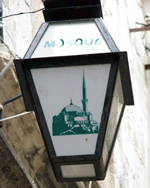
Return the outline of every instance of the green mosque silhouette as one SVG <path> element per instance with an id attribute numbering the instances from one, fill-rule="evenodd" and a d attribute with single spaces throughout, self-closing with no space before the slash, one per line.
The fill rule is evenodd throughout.
<path id="1" fill-rule="evenodd" d="M 84 72 L 83 73 L 82 94 L 82 98 L 83 97 L 81 101 L 83 106 L 83 110 L 78 106 L 73 104 L 72 99 L 70 99 L 70 104 L 63 108 L 61 112 L 57 116 L 53 116 L 53 121 L 52 125 L 53 131 L 53 136 L 68 135 L 87 134 L 93 134 L 98 133 L 98 122 L 94 120 L 93 119 L 93 115 L 92 113 L 87 111 L 87 106 L 88 100 L 86 97 L 86 86 Z"/>

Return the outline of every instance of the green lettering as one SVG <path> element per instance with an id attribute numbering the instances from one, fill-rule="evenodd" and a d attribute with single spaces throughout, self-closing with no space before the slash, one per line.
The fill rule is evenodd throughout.
<path id="1" fill-rule="evenodd" d="M 83 44 L 83 40 L 81 38 L 77 38 L 79 39 L 76 39 L 75 44 L 77 46 L 81 46 Z"/>
<path id="2" fill-rule="evenodd" d="M 61 43 L 62 44 L 58 47 L 60 47 L 64 46 L 64 40 L 62 39 L 60 39 Z"/>

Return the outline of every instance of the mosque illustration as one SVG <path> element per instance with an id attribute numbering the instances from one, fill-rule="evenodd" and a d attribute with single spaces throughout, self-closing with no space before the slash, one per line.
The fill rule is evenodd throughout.
<path id="1" fill-rule="evenodd" d="M 88 134 L 93 134 L 98 133 L 98 122 L 94 120 L 93 119 L 93 115 L 92 113 L 87 111 L 87 106 L 88 100 L 86 96 L 86 86 L 84 72 L 83 73 L 82 94 L 82 98 L 81 102 L 82 102 L 83 109 L 82 109 L 78 106 L 73 104 L 72 99 L 70 100 L 70 104 L 63 108 L 61 112 L 57 116 L 53 116 L 52 128 L 53 130 L 53 136 L 64 135 L 69 135 Z"/>

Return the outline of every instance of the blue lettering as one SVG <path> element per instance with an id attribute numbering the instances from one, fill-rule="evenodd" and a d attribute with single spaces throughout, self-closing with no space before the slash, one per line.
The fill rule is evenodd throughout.
<path id="1" fill-rule="evenodd" d="M 47 40 L 44 46 L 44 48 L 49 47 L 47 48 L 51 47 L 55 47 L 55 41 L 51 42 L 51 43 L 48 41 Z"/>

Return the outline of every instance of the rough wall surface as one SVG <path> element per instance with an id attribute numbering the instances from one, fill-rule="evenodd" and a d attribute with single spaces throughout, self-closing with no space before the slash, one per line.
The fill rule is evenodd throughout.
<path id="1" fill-rule="evenodd" d="M 12 50 L 22 58 L 27 50 L 30 42 L 32 41 L 32 27 L 31 14 L 23 14 L 19 16 L 15 16 L 4 19 L 4 35 L 5 43 L 9 45 L 10 49 Z M 31 10 L 31 5 L 32 1 L 30 0 L 25 0 L 17 1 L 19 0 L 14 1 L 8 0 L 4 0 L 3 3 L 3 16 L 10 15 L 22 12 L 27 12 Z M 21 30 L 20 32 L 20 28 L 22 28 Z"/>
<path id="2" fill-rule="evenodd" d="M 17 163 L 15 159 L 12 154 L 12 150 L 9 150 L 8 143 L 8 141 L 5 142 L 4 140 L 3 129 L 0 129 L 0 187 L 3 188 L 7 188 L 14 187 L 12 188 L 22 187 L 26 188 L 27 187 L 31 188 L 31 185 L 21 168 Z M 2 70 L 4 66 L 4 64 L 6 64 L 10 58 L 10 57 L 9 53 L 0 52 L 0 70 Z M 3 79 L 1 79 L 1 83 L 3 83 L 7 85 L 8 86 L 10 86 L 11 85 L 7 83 L 10 82 L 10 79 L 14 80 L 14 75 L 12 78 L 6 74 L 3 81 Z M 2 88 L 4 87 L 1 87 L 2 84 L 0 84 L 0 98 L 2 100 L 4 100 L 4 93 L 7 97 L 7 93 L 9 95 L 10 94 L 7 89 L 7 92 Z"/>
<path id="3" fill-rule="evenodd" d="M 6 144 L 0 136 L 0 187 L 3 188 L 9 188 L 11 187 L 16 188 L 20 187 L 25 188 L 30 188 L 32 187 L 30 183 L 24 174 L 24 173 L 20 167 L 18 165 L 16 161 L 12 155 L 11 152 L 8 148 Z"/>
<path id="4" fill-rule="evenodd" d="M 141 0 L 103 0 L 102 3 L 104 21 L 114 40 L 121 51 L 128 51 L 128 55 L 133 89 L 134 94 L 135 106 L 127 107 L 125 111 L 111 160 L 106 179 L 101 182 L 94 182 L 90 184 L 93 188 L 97 187 L 106 188 L 150 188 L 150 177 L 149 140 L 150 142 L 149 135 L 150 131 L 148 122 L 150 121 L 149 114 L 150 107 L 149 102 L 150 88 L 148 85 L 150 81 L 149 71 L 145 71 L 144 65 L 148 63 L 150 58 L 149 53 L 145 49 L 145 45 L 150 37 L 147 31 L 144 37 L 144 32 L 132 33 L 129 32 L 129 28 L 140 27 L 136 22 L 144 23 L 143 5 Z M 53 175 L 49 161 L 46 153 L 44 144 L 34 116 L 35 115 L 31 114 L 5 122 L 1 134 L 6 137 L 14 153 L 21 162 L 27 173 L 35 183 L 38 188 L 58 187 L 67 187 L 71 188 L 76 187 L 88 187 L 89 183 L 88 182 L 84 183 L 81 182 L 66 184 L 57 183 Z M 39 13 L 39 16 L 24 15 L 8 18 L 4 20 L 4 33 L 5 41 L 13 51 L 14 51 L 21 57 L 23 57 L 33 38 L 33 36 L 38 27 L 35 27 L 36 19 L 43 21 L 41 18 L 42 14 Z M 15 76 L 15 72 L 12 68 L 0 82 L 0 103 L 18 94 L 20 91 L 17 80 Z M 4 16 L 13 13 L 32 10 L 30 9 L 34 8 L 36 9 L 41 8 L 41 0 L 36 0 L 36 4 L 31 0 L 18 0 L 14 1 L 8 0 L 4 0 L 3 4 L 4 10 Z M 24 111 L 24 105 L 22 99 L 21 99 L 9 104 L 5 109 L 4 117 L 7 117 Z M 1 65 L 1 69 L 5 66 L 4 65 Z"/>
<path id="5" fill-rule="evenodd" d="M 144 187 L 147 188 L 150 186 L 149 181 L 150 176 L 149 171 L 150 162 L 149 159 L 149 110 L 149 94 L 148 85 L 145 68 L 144 69 L 144 64 L 147 64 L 149 60 L 148 53 L 145 49 L 145 46 L 149 32 L 145 33 L 145 37 L 144 37 L 144 32 L 134 33 L 130 33 L 129 28 L 142 27 L 135 22 L 145 23 L 144 18 L 142 1 L 138 0 L 112 0 L 111 2 L 107 0 L 103 0 L 103 6 L 104 20 L 114 40 L 121 51 L 128 51 L 129 64 L 131 73 L 132 84 L 134 96 L 135 104 L 133 107 L 126 107 L 125 114 L 124 114 L 119 133 L 114 150 L 112 160 L 110 165 L 109 172 L 105 181 L 101 184 L 103 188 L 104 187 L 109 188 L 113 187 L 118 188 L 127 188 L 131 187 L 140 188 Z M 112 182 L 110 184 L 107 182 Z"/>

